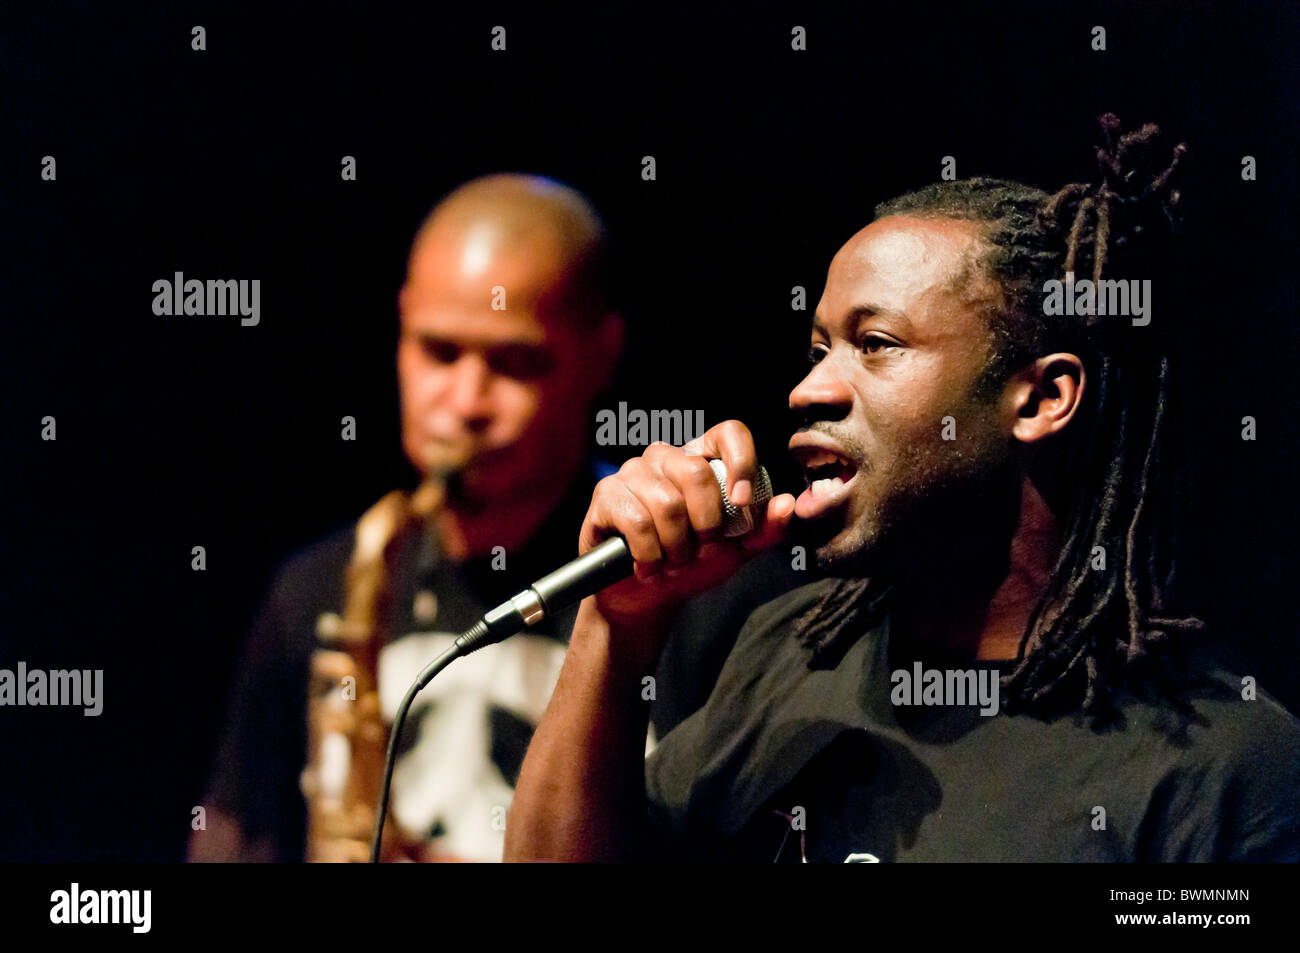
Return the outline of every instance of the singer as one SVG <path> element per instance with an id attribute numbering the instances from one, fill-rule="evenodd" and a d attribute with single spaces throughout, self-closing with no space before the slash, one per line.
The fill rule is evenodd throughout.
<path id="1" fill-rule="evenodd" d="M 598 484 L 579 537 L 583 551 L 615 532 L 626 537 L 636 574 L 582 602 L 558 685 L 527 754 L 507 826 L 506 859 L 583 860 L 657 859 L 771 862 L 1300 860 L 1300 724 L 1247 678 L 1222 666 L 1187 589 L 1180 459 L 1168 342 L 1178 325 L 1175 174 L 1185 146 L 1170 147 L 1152 124 L 1126 133 L 1106 114 L 1097 177 L 1052 192 L 989 178 L 937 183 L 887 202 L 834 256 L 813 322 L 807 374 L 788 396 L 800 423 L 788 446 L 804 469 L 807 489 L 771 499 L 762 529 L 738 541 L 719 538 L 720 501 L 707 458 L 725 462 L 731 500 L 748 503 L 758 460 L 749 429 L 731 420 L 681 448 L 656 445 Z M 685 719 L 643 760 L 646 713 L 639 686 L 655 666 L 683 602 L 729 579 L 752 555 L 798 544 L 815 553 L 820 574 L 751 613 L 704 707 Z M 1062 315 L 1044 307 L 1048 286 L 1070 273 L 1153 283 L 1156 307 L 1141 325 L 1126 316 Z M 938 696 L 902 706 L 891 697 L 891 672 L 917 669 L 996 671 L 1002 702 L 994 716 Z"/>

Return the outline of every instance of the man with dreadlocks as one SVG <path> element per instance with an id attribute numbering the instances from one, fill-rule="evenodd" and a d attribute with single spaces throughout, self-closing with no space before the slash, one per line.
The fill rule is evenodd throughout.
<path id="1" fill-rule="evenodd" d="M 683 448 L 655 445 L 598 485 L 579 539 L 584 551 L 612 533 L 623 534 L 636 561 L 635 576 L 582 603 L 559 683 L 526 758 L 507 826 L 507 859 L 934 860 L 1300 860 L 1300 723 L 1270 698 L 1254 695 L 1197 648 L 1206 639 L 1176 587 L 1181 466 L 1166 396 L 1172 382 L 1158 317 L 1152 322 L 1049 305 L 1051 283 L 1139 278 L 1168 289 L 1178 192 L 1170 186 L 1184 146 L 1162 152 L 1156 126 L 1121 135 L 1116 117 L 1105 115 L 1098 183 L 1069 185 L 1055 194 L 987 178 L 936 184 L 888 202 L 834 257 L 812 327 L 811 368 L 789 397 L 802 422 L 789 446 L 805 470 L 809 488 L 768 502 L 762 529 L 739 541 L 720 538 L 721 502 L 707 459 L 724 461 L 732 501 L 750 502 L 758 467 L 750 431 L 731 420 Z M 705 706 L 677 726 L 643 764 L 644 690 L 683 601 L 723 581 L 751 556 L 790 536 L 815 549 L 821 575 L 750 614 Z M 1001 704 L 979 707 L 905 683 L 927 671 L 969 673 L 998 687 Z"/>

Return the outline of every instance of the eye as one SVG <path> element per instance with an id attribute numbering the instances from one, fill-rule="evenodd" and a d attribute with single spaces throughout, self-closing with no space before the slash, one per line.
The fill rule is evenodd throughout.
<path id="1" fill-rule="evenodd" d="M 494 372 L 521 381 L 537 380 L 548 376 L 555 368 L 555 356 L 546 348 L 522 345 L 497 348 L 488 354 L 488 363 Z"/>
<path id="2" fill-rule="evenodd" d="M 814 345 L 807 351 L 807 360 L 810 365 L 815 365 L 821 361 L 827 355 L 828 351 L 824 345 Z"/>
<path id="3" fill-rule="evenodd" d="M 901 347 L 896 341 L 876 334 L 870 334 L 863 337 L 860 347 L 863 353 L 869 355 L 877 355 L 891 349 L 895 349 Z"/>
<path id="4" fill-rule="evenodd" d="M 432 338 L 422 338 L 421 343 L 425 355 L 435 362 L 441 364 L 454 364 L 460 354 L 460 347 L 448 341 Z"/>

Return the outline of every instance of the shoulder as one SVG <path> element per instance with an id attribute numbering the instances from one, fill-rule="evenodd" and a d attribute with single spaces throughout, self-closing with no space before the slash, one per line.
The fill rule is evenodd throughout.
<path id="1" fill-rule="evenodd" d="M 1188 690 L 1189 713 L 1184 719 L 1173 718 L 1169 725 L 1175 736 L 1182 732 L 1190 743 L 1182 749 L 1194 753 L 1195 762 L 1227 770 L 1259 772 L 1268 765 L 1300 775 L 1300 721 L 1259 684 L 1255 676 L 1240 675 L 1212 662 L 1198 668 Z"/>
<path id="2" fill-rule="evenodd" d="M 716 683 L 717 678 L 742 629 L 756 608 L 804 582 L 806 574 L 792 569 L 789 560 L 780 552 L 768 551 L 749 562 L 728 581 L 688 602 L 678 616 L 657 667 L 656 677 L 665 689 L 651 706 L 651 715 L 656 732 L 661 738 L 706 702 Z"/>
<path id="3" fill-rule="evenodd" d="M 1249 676 L 1240 675 L 1210 661 L 1197 667 L 1182 709 L 1150 708 L 1150 726 L 1166 737 L 1168 791 L 1155 802 L 1169 808 L 1165 821 L 1173 833 L 1183 828 L 1183 836 L 1173 838 L 1179 859 L 1234 860 L 1300 860 L 1300 721 Z"/>
<path id="4" fill-rule="evenodd" d="M 805 617 L 835 589 L 836 583 L 834 579 L 818 579 L 790 589 L 749 609 L 721 669 L 706 706 L 697 715 L 706 716 L 710 710 L 719 713 L 730 711 L 743 702 L 759 681 L 783 684 L 807 675 L 810 652 L 800 642 L 797 631 Z"/>
<path id="5" fill-rule="evenodd" d="M 355 521 L 330 532 L 325 536 L 292 552 L 278 567 L 271 589 L 277 598 L 287 603 L 318 600 L 325 596 L 329 601 L 337 601 L 342 582 L 342 576 L 351 555 L 356 525 Z"/>
<path id="6" fill-rule="evenodd" d="M 708 695 L 706 708 L 721 709 L 737 704 L 757 681 L 778 679 L 791 670 L 806 672 L 810 652 L 799 642 L 797 630 L 803 618 L 822 601 L 834 587 L 834 580 L 820 579 L 791 589 L 765 601 L 747 607 L 738 631 L 721 665 L 714 685 Z"/>
<path id="7" fill-rule="evenodd" d="M 791 638 L 800 621 L 835 589 L 836 579 L 821 578 L 792 589 L 757 606 L 748 616 L 737 637 L 736 644 L 723 669 L 724 676 L 730 671 L 753 668 L 761 656 L 764 661 L 769 660 L 774 652 L 780 649 L 801 649 L 796 640 Z"/>
<path id="8" fill-rule="evenodd" d="M 660 827 L 678 828 L 704 760 L 729 746 L 723 737 L 745 733 L 763 713 L 751 696 L 759 680 L 777 678 L 796 659 L 807 655 L 792 637 L 794 624 L 820 601 L 835 583 L 831 580 L 820 579 L 792 589 L 762 603 L 749 611 L 705 704 L 666 734 L 646 761 L 647 793 L 662 814 Z M 691 632 L 682 631 L 682 638 L 690 638 Z"/>
<path id="9" fill-rule="evenodd" d="M 277 668 L 287 665 L 296 669 L 302 667 L 314 644 L 317 618 L 321 613 L 340 610 L 343 597 L 343 575 L 350 557 L 356 523 L 334 529 L 325 536 L 294 551 L 279 564 L 264 594 L 246 643 L 244 665 Z"/>

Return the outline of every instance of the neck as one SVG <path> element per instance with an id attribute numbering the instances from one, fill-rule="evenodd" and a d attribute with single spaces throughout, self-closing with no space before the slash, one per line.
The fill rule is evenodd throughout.
<path id="1" fill-rule="evenodd" d="M 460 561 L 489 555 L 495 547 L 503 547 L 508 555 L 526 546 L 541 525 L 556 508 L 572 485 L 574 474 L 570 480 L 542 488 L 533 485 L 528 491 L 492 499 L 471 501 L 450 499 L 434 519 L 442 552 L 452 560 Z"/>
<path id="2" fill-rule="evenodd" d="M 940 589 L 905 594 L 894 613 L 896 624 L 904 639 L 937 654 L 991 660 L 1015 658 L 1036 603 L 1049 582 L 1060 546 L 1060 533 L 1056 519 L 1040 493 L 1027 478 L 1022 478 L 1014 532 L 1001 555 L 975 549 L 967 567 L 951 567 L 936 576 L 946 581 Z M 981 575 L 978 559 L 999 571 Z M 966 587 L 951 582 L 962 577 L 971 581 Z M 926 572 L 924 578 L 936 579 L 935 573 Z"/>

